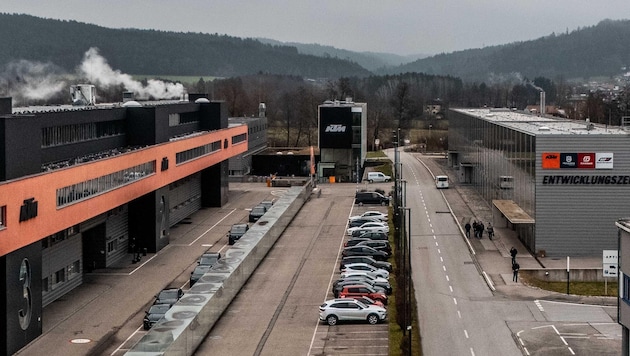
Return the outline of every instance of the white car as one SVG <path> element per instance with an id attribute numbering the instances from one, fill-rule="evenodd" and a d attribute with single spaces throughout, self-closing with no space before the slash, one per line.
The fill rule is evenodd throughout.
<path id="1" fill-rule="evenodd" d="M 375 277 L 379 277 L 387 279 L 389 278 L 389 271 L 375 267 L 366 263 L 353 263 L 345 265 L 341 272 L 343 273 L 347 272 L 360 271 L 365 272 L 374 276 Z"/>
<path id="2" fill-rule="evenodd" d="M 348 320 L 355 321 L 362 320 L 366 321 L 370 324 L 376 324 L 387 319 L 387 310 L 383 307 L 375 305 L 367 305 L 355 299 L 349 298 L 340 298 L 326 301 L 319 307 L 320 312 L 319 319 L 327 323 L 332 326 L 337 324 L 338 321 L 343 321 Z"/>
<path id="3" fill-rule="evenodd" d="M 387 234 L 389 231 L 389 227 L 387 223 L 381 222 L 368 222 L 358 227 L 352 227 L 347 229 L 347 235 L 352 236 L 353 231 L 360 230 L 366 232 L 371 232 L 373 231 L 378 232 L 382 232 Z"/>
<path id="4" fill-rule="evenodd" d="M 366 211 L 366 212 L 360 215 L 350 217 L 349 220 L 351 221 L 364 218 L 370 219 L 374 219 L 380 221 L 387 221 L 389 217 L 387 213 L 383 213 L 378 211 Z"/>

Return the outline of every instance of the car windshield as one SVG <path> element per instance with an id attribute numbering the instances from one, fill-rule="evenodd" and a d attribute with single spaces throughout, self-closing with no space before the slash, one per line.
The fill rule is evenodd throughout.
<path id="1" fill-rule="evenodd" d="M 246 232 L 247 231 L 247 227 L 244 225 L 236 225 L 232 227 L 231 232 L 234 233 L 241 233 L 241 234 Z"/>
<path id="2" fill-rule="evenodd" d="M 150 307 L 149 312 L 151 314 L 165 314 L 170 308 L 171 307 L 167 304 L 157 304 L 159 305 L 154 305 Z"/>
<path id="3" fill-rule="evenodd" d="M 219 256 L 214 254 L 210 255 L 202 255 L 199 262 L 200 265 L 212 265 L 216 263 L 219 258 Z"/>
<path id="4" fill-rule="evenodd" d="M 264 214 L 265 212 L 265 207 L 261 206 L 257 206 L 252 209 L 252 213 L 259 214 Z"/>
<path id="5" fill-rule="evenodd" d="M 159 293 L 158 299 L 166 299 L 164 300 L 172 299 L 176 299 L 178 298 L 178 294 L 177 290 L 166 290 L 168 291 L 163 291 Z"/>

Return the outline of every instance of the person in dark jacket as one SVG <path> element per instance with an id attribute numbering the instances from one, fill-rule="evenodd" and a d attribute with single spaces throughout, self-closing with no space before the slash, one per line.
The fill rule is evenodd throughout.
<path id="1" fill-rule="evenodd" d="M 466 237 L 469 238 L 470 238 L 470 235 L 471 225 L 468 221 L 465 225 L 465 229 Z"/>
<path id="2" fill-rule="evenodd" d="M 516 256 L 518 252 L 514 247 L 511 247 L 510 252 L 510 254 L 512 258 L 512 264 L 513 266 L 516 262 Z"/>
<path id="3" fill-rule="evenodd" d="M 513 282 L 518 282 L 518 273 L 520 269 L 520 265 L 518 263 L 514 263 L 512 267 L 513 271 Z"/>

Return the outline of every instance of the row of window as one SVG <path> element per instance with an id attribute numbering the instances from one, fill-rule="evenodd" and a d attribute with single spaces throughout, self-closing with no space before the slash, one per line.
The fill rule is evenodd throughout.
<path id="1" fill-rule="evenodd" d="M 67 281 L 71 280 L 82 273 L 80 267 L 81 267 L 80 260 L 77 260 L 67 266 L 58 270 L 52 274 L 47 276 L 42 279 L 42 294 L 44 295 L 48 292 L 52 291 L 59 285 Z"/>
<path id="2" fill-rule="evenodd" d="M 0 230 L 4 228 L 6 228 L 6 206 L 0 206 Z"/>
<path id="3" fill-rule="evenodd" d="M 42 239 L 42 250 L 50 247 L 67 239 L 72 236 L 77 234 L 79 231 L 79 225 L 75 225 L 63 230 L 58 232 L 52 235 L 46 237 Z"/>
<path id="4" fill-rule="evenodd" d="M 152 161 L 122 170 L 103 176 L 61 188 L 57 190 L 57 208 L 77 201 L 86 199 L 94 195 L 109 191 L 137 180 L 142 179 L 156 172 L 156 161 Z"/>
<path id="5" fill-rule="evenodd" d="M 184 162 L 189 161 L 202 156 L 221 150 L 221 141 L 214 141 L 214 142 L 201 146 L 196 147 L 185 151 L 180 152 L 176 154 L 176 165 Z"/>
<path id="6" fill-rule="evenodd" d="M 194 123 L 198 122 L 199 120 L 198 116 L 196 112 L 191 112 L 189 113 L 173 113 L 169 114 L 168 118 L 169 120 L 169 126 L 171 127 L 185 124 Z"/>
<path id="7" fill-rule="evenodd" d="M 268 124 L 266 123 L 263 124 L 250 126 L 248 124 L 248 132 L 249 134 L 253 134 L 259 132 L 267 130 Z"/>
<path id="8" fill-rule="evenodd" d="M 107 121 L 65 125 L 42 128 L 42 147 L 48 147 L 91 140 L 98 139 L 98 138 L 124 134 L 126 131 L 126 123 L 121 119 L 116 121 Z"/>
<path id="9" fill-rule="evenodd" d="M 233 145 L 237 143 L 242 142 L 247 140 L 247 134 L 243 133 L 245 134 L 240 134 L 232 137 L 232 143 Z"/>

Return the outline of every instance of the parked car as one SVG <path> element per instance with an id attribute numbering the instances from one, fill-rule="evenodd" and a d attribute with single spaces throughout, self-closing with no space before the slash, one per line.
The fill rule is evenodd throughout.
<path id="1" fill-rule="evenodd" d="M 366 241 L 372 241 L 372 240 L 364 238 L 351 238 L 344 243 L 344 247 L 346 247 L 355 246 L 361 242 Z"/>
<path id="2" fill-rule="evenodd" d="M 375 282 L 371 280 L 357 276 L 352 278 L 340 279 L 333 283 L 332 292 L 335 298 L 338 298 L 341 291 L 345 286 L 350 285 L 363 285 L 368 286 L 379 292 L 389 295 L 392 290 L 391 285 L 387 282 Z"/>
<path id="3" fill-rule="evenodd" d="M 364 240 L 360 242 L 356 245 L 364 246 L 368 246 L 371 247 L 375 249 L 384 251 L 391 255 L 392 251 L 389 241 L 385 240 L 368 240 L 366 241 Z"/>
<path id="4" fill-rule="evenodd" d="M 232 245 L 238 240 L 248 231 L 249 227 L 249 225 L 245 223 L 240 223 L 238 224 L 233 224 L 230 230 L 227 235 L 228 237 L 228 241 L 229 245 Z"/>
<path id="5" fill-rule="evenodd" d="M 156 297 L 154 304 L 167 304 L 171 306 L 177 302 L 183 295 L 183 292 L 181 288 L 166 288 L 159 292 L 159 293 Z"/>
<path id="6" fill-rule="evenodd" d="M 166 313 L 170 309 L 171 305 L 167 304 L 155 304 L 150 307 L 148 311 L 145 311 L 145 316 L 143 320 L 143 326 L 144 330 L 148 330 L 160 320 Z"/>
<path id="7" fill-rule="evenodd" d="M 378 204 L 384 206 L 389 205 L 390 201 L 389 197 L 387 197 L 380 193 L 376 192 L 371 192 L 365 191 L 367 192 L 356 192 L 355 197 L 355 203 L 361 206 L 365 204 Z"/>
<path id="8" fill-rule="evenodd" d="M 342 257 L 353 256 L 369 256 L 379 261 L 385 261 L 390 257 L 386 252 L 377 250 L 368 246 L 350 246 L 352 247 L 347 247 L 342 250 Z"/>
<path id="9" fill-rule="evenodd" d="M 375 291 L 373 288 L 361 285 L 350 285 L 343 288 L 340 293 L 340 298 L 352 298 L 362 296 L 366 296 L 376 301 L 376 300 L 380 301 L 385 305 L 387 305 L 387 297 L 385 294 Z"/>
<path id="10" fill-rule="evenodd" d="M 367 180 L 371 183 L 389 182 L 391 180 L 391 176 L 385 175 L 384 173 L 380 172 L 368 172 Z"/>
<path id="11" fill-rule="evenodd" d="M 376 218 L 358 218 L 360 219 L 350 220 L 349 219 L 348 226 L 349 227 L 358 227 L 366 223 L 371 222 L 382 222 Z"/>
<path id="12" fill-rule="evenodd" d="M 364 230 L 367 232 L 371 231 L 387 233 L 389 232 L 389 227 L 387 223 L 381 222 L 377 222 L 373 221 L 371 222 L 367 222 L 357 227 L 351 227 L 347 229 L 347 235 L 351 236 L 353 232 L 353 231 L 360 230 Z"/>
<path id="13" fill-rule="evenodd" d="M 202 254 L 198 261 L 198 265 L 205 266 L 213 266 L 221 257 L 221 253 L 217 252 L 207 252 L 203 254 Z"/>
<path id="14" fill-rule="evenodd" d="M 358 256 L 350 256 L 342 258 L 340 262 L 340 271 L 346 264 L 353 263 L 364 263 L 369 264 L 378 268 L 384 269 L 388 271 L 388 272 L 392 272 L 392 267 L 391 263 L 383 261 L 378 261 L 368 256 L 356 255 Z"/>
<path id="15" fill-rule="evenodd" d="M 381 301 L 376 301 L 371 299 L 371 298 L 364 296 L 359 296 L 361 297 L 357 297 L 353 298 L 367 305 L 374 305 L 382 307 L 386 307 L 385 306 Z"/>
<path id="16" fill-rule="evenodd" d="M 349 299 L 339 299 L 329 300 L 320 305 L 319 310 L 320 312 L 319 319 L 327 323 L 332 326 L 337 324 L 340 321 L 358 321 L 362 320 L 366 321 L 370 324 L 376 324 L 387 319 L 387 310 L 383 307 L 375 305 L 367 305 L 355 299 L 347 298 Z"/>
<path id="17" fill-rule="evenodd" d="M 274 202 L 273 200 L 264 200 L 258 205 L 261 205 L 265 207 L 267 211 L 273 206 Z"/>
<path id="18" fill-rule="evenodd" d="M 195 267 L 195 268 L 191 273 L 191 275 L 189 281 L 191 287 L 206 273 L 210 270 L 212 266 L 208 265 L 199 265 Z"/>
<path id="19" fill-rule="evenodd" d="M 379 211 L 367 211 L 362 214 L 357 216 L 353 216 L 349 218 L 350 221 L 363 218 L 368 218 L 377 219 L 381 221 L 387 221 L 389 218 L 387 213 L 383 213 Z"/>
<path id="20" fill-rule="evenodd" d="M 259 220 L 265 213 L 266 212 L 266 208 L 262 205 L 258 205 L 251 209 L 249 216 L 249 222 L 255 222 Z"/>
<path id="21" fill-rule="evenodd" d="M 342 269 L 342 273 L 354 271 L 363 271 L 373 276 L 382 278 L 387 279 L 389 278 L 389 272 L 383 269 L 381 269 L 365 263 L 353 263 L 351 264 L 346 264 L 344 268 Z"/>
<path id="22" fill-rule="evenodd" d="M 364 232 L 360 230 L 356 230 L 358 231 L 353 231 L 352 238 L 368 238 L 374 240 L 388 240 L 388 234 L 386 233 L 376 231 L 372 231 Z"/>

